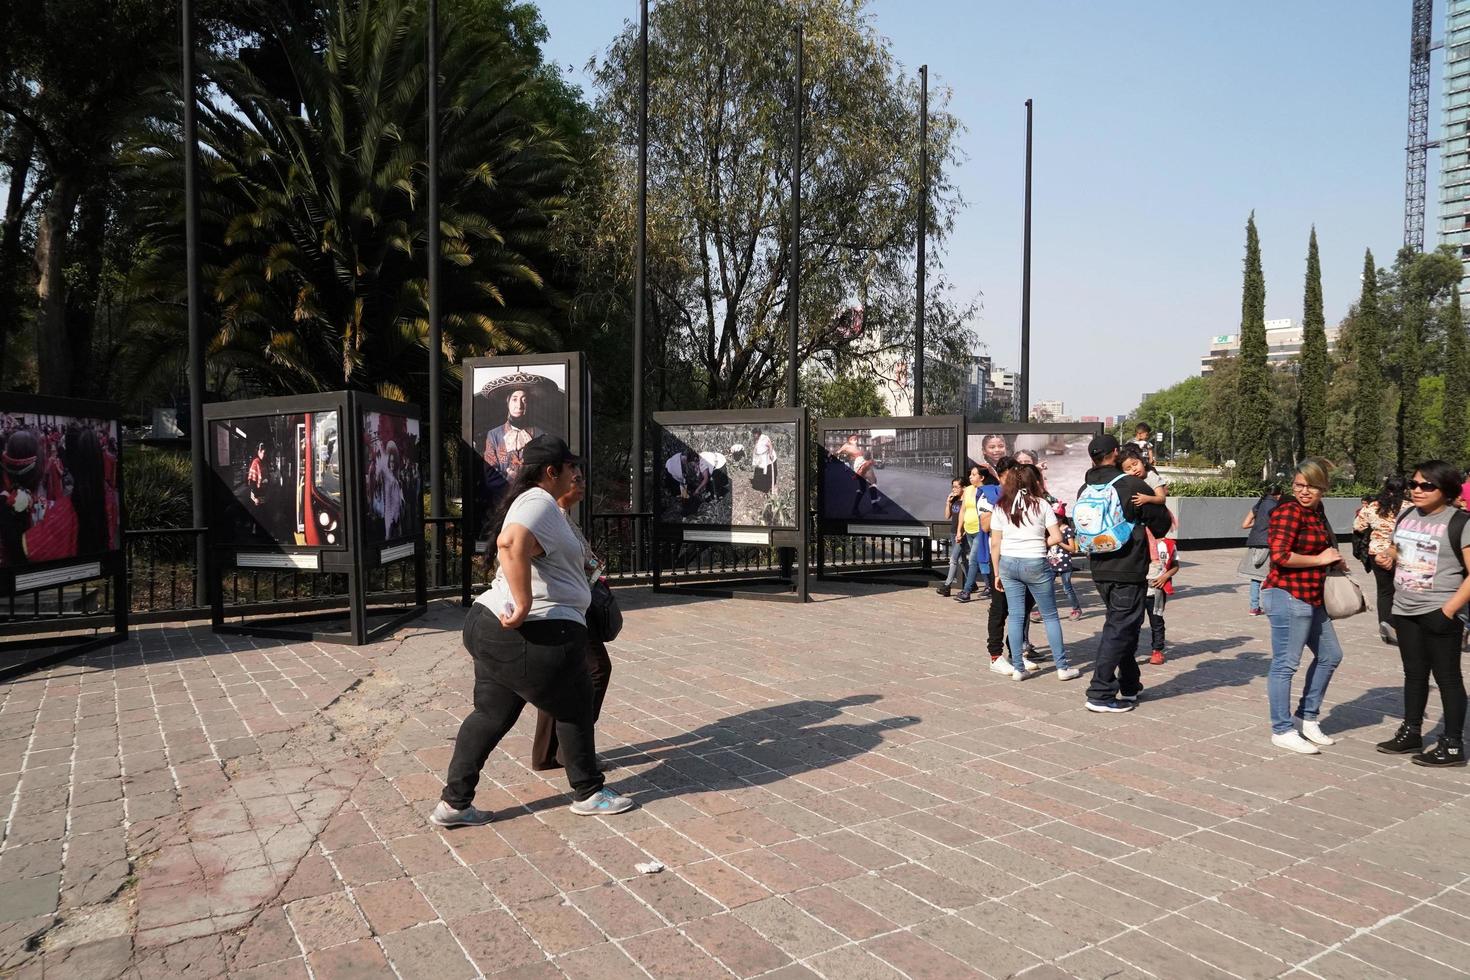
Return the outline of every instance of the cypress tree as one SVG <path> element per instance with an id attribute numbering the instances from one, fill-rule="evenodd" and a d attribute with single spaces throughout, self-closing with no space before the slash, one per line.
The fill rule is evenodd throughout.
<path id="1" fill-rule="evenodd" d="M 1450 301 L 1445 312 L 1446 352 L 1444 368 L 1443 443 L 1440 449 L 1440 456 L 1461 466 L 1465 461 L 1466 445 L 1467 402 L 1470 402 L 1470 352 L 1467 348 L 1467 337 L 1462 315 L 1459 290 L 1457 286 L 1450 291 Z"/>
<path id="2" fill-rule="evenodd" d="M 1399 400 L 1396 421 L 1396 463 L 1398 472 L 1403 473 L 1430 450 L 1423 400 L 1420 396 L 1420 381 L 1423 374 L 1423 347 L 1428 305 L 1417 271 L 1409 267 L 1406 278 L 1400 288 L 1404 297 L 1402 325 L 1399 333 L 1396 356 L 1399 378 Z"/>
<path id="3" fill-rule="evenodd" d="M 1317 239 L 1314 226 L 1310 235 L 1304 298 L 1303 339 L 1299 380 L 1299 412 L 1300 444 L 1304 455 L 1319 454 L 1324 451 L 1327 429 L 1327 392 L 1328 352 L 1323 305 L 1320 264 Z"/>
<path id="4" fill-rule="evenodd" d="M 1369 249 L 1365 255 L 1361 294 L 1356 322 L 1355 343 L 1356 351 L 1354 413 L 1352 448 L 1356 479 L 1364 483 L 1375 483 L 1380 477 L 1380 447 L 1382 438 L 1382 410 L 1383 388 L 1381 327 L 1377 295 L 1377 275 L 1372 253 Z"/>
<path id="5" fill-rule="evenodd" d="M 1236 473 L 1249 480 L 1259 479 L 1264 469 L 1271 421 L 1273 392 L 1269 373 L 1267 340 L 1265 330 L 1265 290 L 1258 235 L 1252 211 L 1247 227 L 1240 338 L 1240 371 L 1237 389 Z"/>

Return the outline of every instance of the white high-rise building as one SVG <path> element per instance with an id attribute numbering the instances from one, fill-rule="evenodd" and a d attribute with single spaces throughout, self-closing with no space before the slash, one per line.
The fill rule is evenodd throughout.
<path id="1" fill-rule="evenodd" d="M 1444 80 L 1442 98 L 1442 121 L 1440 139 L 1440 180 L 1438 210 L 1438 242 L 1453 247 L 1462 264 L 1461 293 L 1470 291 L 1470 0 L 1448 0 L 1444 41 Z"/>

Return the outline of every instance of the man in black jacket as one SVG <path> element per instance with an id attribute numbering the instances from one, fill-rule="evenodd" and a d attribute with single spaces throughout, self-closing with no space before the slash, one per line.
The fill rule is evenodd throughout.
<path id="1" fill-rule="evenodd" d="M 1166 507 L 1158 504 L 1133 505 L 1134 493 L 1152 495 L 1153 491 L 1143 480 L 1123 474 L 1117 463 L 1119 441 L 1107 434 L 1091 439 L 1088 449 L 1094 467 L 1086 474 L 1084 486 L 1106 484 L 1121 476 L 1114 486 L 1123 507 L 1125 517 L 1134 527 L 1129 542 L 1118 551 L 1088 555 L 1091 576 L 1105 607 L 1105 621 L 1099 640 L 1094 674 L 1087 692 L 1087 707 L 1090 711 L 1115 713 L 1133 710 L 1142 688 L 1137 656 L 1148 590 L 1148 571 L 1151 558 L 1147 532 L 1160 539 L 1169 533 L 1173 521 Z"/>

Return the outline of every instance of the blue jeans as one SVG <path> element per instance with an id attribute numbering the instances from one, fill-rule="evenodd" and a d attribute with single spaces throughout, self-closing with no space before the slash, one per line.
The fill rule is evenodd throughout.
<path id="1" fill-rule="evenodd" d="M 965 532 L 965 540 L 970 552 L 966 576 L 962 592 L 967 595 L 973 592 L 979 575 L 982 571 L 988 580 L 990 573 L 989 550 L 989 536 L 982 532 L 974 533 Z"/>
<path id="2" fill-rule="evenodd" d="M 1072 581 L 1073 572 L 1071 569 L 1057 573 L 1063 587 L 1071 602 L 1074 609 L 1081 609 L 1080 601 Z"/>
<path id="3" fill-rule="evenodd" d="M 1033 597 L 1040 614 L 1057 671 L 1068 668 L 1061 626 L 1055 600 L 1055 572 L 1044 558 L 1016 558 L 1002 555 L 999 565 L 999 577 L 1007 595 L 1008 610 L 1007 631 L 1012 662 L 1018 671 L 1026 669 L 1023 653 L 1023 643 L 1027 616 L 1024 595 L 1028 590 Z"/>
<path id="4" fill-rule="evenodd" d="M 1249 609 L 1254 610 L 1261 609 L 1261 590 L 1262 582 L 1255 579 L 1250 579 Z"/>
<path id="5" fill-rule="evenodd" d="M 1267 688 L 1273 734 L 1283 734 L 1294 730 L 1290 706 L 1292 681 L 1301 661 L 1304 648 L 1311 648 L 1315 657 L 1307 669 L 1303 692 L 1295 715 L 1306 722 L 1318 719 L 1326 690 L 1332 676 L 1342 659 L 1342 652 L 1332 623 L 1323 606 L 1313 606 L 1296 598 L 1283 589 L 1269 588 L 1261 592 L 1262 607 L 1270 622 L 1273 653 Z"/>
<path id="6" fill-rule="evenodd" d="M 964 541 L 951 541 L 950 546 L 948 572 L 943 584 L 947 587 L 951 586 L 959 576 L 960 570 L 965 564 L 967 555 Z"/>

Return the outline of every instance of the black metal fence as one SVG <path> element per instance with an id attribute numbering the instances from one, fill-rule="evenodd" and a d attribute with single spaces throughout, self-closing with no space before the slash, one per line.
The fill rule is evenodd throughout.
<path id="1" fill-rule="evenodd" d="M 589 540 L 604 561 L 609 579 L 621 585 L 651 582 L 655 547 L 661 573 L 672 581 L 779 572 L 780 553 L 773 547 L 653 541 L 650 513 L 602 513 L 591 516 Z M 141 623 L 207 619 L 208 602 L 196 594 L 196 541 L 203 528 L 129 530 L 124 533 L 131 619 Z M 226 612 L 291 611 L 347 602 L 348 592 L 346 574 L 287 570 L 232 569 L 222 582 Z M 39 628 L 103 628 L 109 624 L 115 600 L 110 580 L 67 584 L 0 600 L 0 638 Z M 827 536 L 821 539 L 824 565 L 833 572 L 919 566 L 928 547 L 933 564 L 944 567 L 948 544 L 915 539 L 872 536 Z M 465 541 L 460 517 L 425 520 L 430 598 L 462 594 Z M 399 595 L 413 588 L 411 558 L 368 571 L 368 598 Z M 488 584 L 489 574 L 477 560 L 470 563 L 472 591 Z M 815 555 L 819 540 L 813 529 L 810 554 Z"/>

